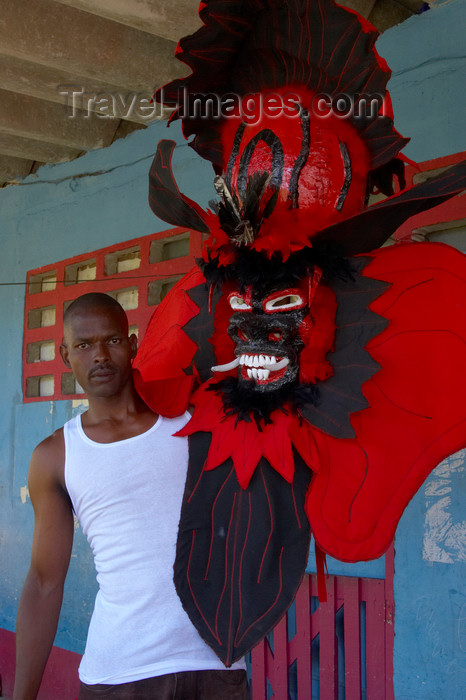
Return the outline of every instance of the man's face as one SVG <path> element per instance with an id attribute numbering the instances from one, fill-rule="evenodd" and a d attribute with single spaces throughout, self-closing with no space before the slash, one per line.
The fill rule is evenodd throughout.
<path id="1" fill-rule="evenodd" d="M 131 382 L 131 360 L 136 355 L 137 343 L 135 335 L 128 338 L 126 318 L 118 309 L 103 307 L 77 310 L 68 319 L 64 329 L 64 342 L 60 349 L 65 365 L 71 368 L 76 379 L 88 396 L 106 398 L 119 394 L 126 385 Z"/>
<path id="2" fill-rule="evenodd" d="M 234 312 L 230 318 L 228 333 L 235 343 L 235 353 L 240 362 L 238 369 L 238 380 L 244 387 L 256 392 L 272 392 L 296 380 L 299 369 L 299 355 L 303 345 L 299 332 L 299 327 L 305 317 L 307 309 L 307 299 L 299 288 L 277 290 L 267 295 L 257 295 L 252 288 L 246 294 L 232 293 L 229 297 L 229 303 Z"/>

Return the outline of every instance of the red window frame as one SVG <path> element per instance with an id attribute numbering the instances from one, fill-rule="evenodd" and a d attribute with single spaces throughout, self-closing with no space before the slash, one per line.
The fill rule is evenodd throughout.
<path id="1" fill-rule="evenodd" d="M 63 364 L 59 352 L 63 334 L 63 308 L 78 296 L 90 292 L 114 293 L 128 289 L 138 289 L 138 307 L 126 310 L 130 326 L 137 326 L 140 340 L 144 334 L 151 316 L 157 305 L 149 303 L 152 283 L 176 280 L 191 269 L 195 259 L 201 255 L 203 234 L 178 227 L 127 241 L 86 253 L 35 269 L 28 271 L 25 304 L 22 363 L 23 369 L 23 403 L 40 401 L 82 399 L 84 394 L 63 392 L 63 375 L 70 374 Z M 189 234 L 189 254 L 171 259 L 152 262 L 154 246 L 162 245 L 175 237 L 185 233 Z M 140 251 L 139 268 L 106 274 L 106 263 L 118 254 L 138 246 Z M 65 278 L 71 268 L 96 260 L 95 280 L 71 282 Z M 55 323 L 48 326 L 30 327 L 31 312 L 55 306 Z M 35 380 L 52 376 L 54 383 L 54 393 L 46 396 L 28 395 L 28 389 Z M 31 359 L 31 348 L 47 341 L 54 342 L 54 359 L 45 360 Z M 55 272 L 57 281 L 55 289 L 35 292 L 41 278 Z"/>

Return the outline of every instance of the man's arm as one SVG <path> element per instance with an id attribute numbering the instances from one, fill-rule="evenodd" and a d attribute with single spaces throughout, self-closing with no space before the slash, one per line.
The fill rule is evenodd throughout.
<path id="1" fill-rule="evenodd" d="M 65 455 L 63 433 L 60 429 L 37 447 L 32 455 L 29 473 L 29 491 L 35 514 L 35 521 L 30 568 L 23 589 L 19 603 L 17 621 L 17 654 L 15 684 L 13 700 L 34 700 L 37 696 L 43 673 L 55 636 L 62 602 L 63 588 L 70 560 L 74 528 L 72 506 L 64 484 L 64 461 Z"/>

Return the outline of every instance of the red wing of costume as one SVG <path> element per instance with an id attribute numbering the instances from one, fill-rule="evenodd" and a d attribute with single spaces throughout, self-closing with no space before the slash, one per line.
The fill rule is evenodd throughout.
<path id="1" fill-rule="evenodd" d="M 466 265 L 463 255 L 443 244 L 407 244 L 377 250 L 405 219 L 458 193 L 466 186 L 465 165 L 451 169 L 415 188 L 403 190 L 403 162 L 395 157 L 406 142 L 393 128 L 386 85 L 390 72 L 373 47 L 378 34 L 363 19 L 328 0 L 206 1 L 199 12 L 206 26 L 180 43 L 178 55 L 194 72 L 164 88 L 158 98 L 174 108 L 197 153 L 213 162 L 218 200 L 207 212 L 179 192 L 170 165 L 174 142 L 161 141 L 150 174 L 150 204 L 156 214 L 170 223 L 209 233 L 202 261 L 167 296 L 154 315 L 135 363 L 137 387 L 147 403 L 162 415 L 177 416 L 193 403 L 193 417 L 180 434 L 189 435 L 190 461 L 180 523 L 175 570 L 175 585 L 186 611 L 204 639 L 228 665 L 248 651 L 277 623 L 292 601 L 305 571 L 312 528 L 320 561 L 322 552 L 348 562 L 380 557 L 388 547 L 405 506 L 437 462 L 466 445 L 465 364 Z M 388 196 L 382 203 L 367 207 L 367 196 L 378 189 Z M 199 113 L 211 99 L 209 118 Z M 397 177 L 401 192 L 393 193 L 393 176 Z M 258 120 L 251 108 L 262 107 Z"/>

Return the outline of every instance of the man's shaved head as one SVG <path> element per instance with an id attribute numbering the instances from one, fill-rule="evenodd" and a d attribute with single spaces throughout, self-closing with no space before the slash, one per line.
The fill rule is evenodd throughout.
<path id="1" fill-rule="evenodd" d="M 110 295 L 99 293 L 88 293 L 79 297 L 70 304 L 64 315 L 63 341 L 60 347 L 60 353 L 66 367 L 72 370 L 76 379 L 88 397 L 101 398 L 113 397 L 128 389 L 132 392 L 132 362 L 137 350 L 137 340 L 134 334 L 128 337 L 128 319 L 122 306 Z"/>
<path id="2" fill-rule="evenodd" d="M 120 315 L 124 329 L 128 330 L 128 323 L 126 313 L 120 304 L 112 297 L 104 293 L 92 292 L 83 295 L 74 300 L 68 307 L 65 312 L 63 318 L 64 329 L 66 329 L 73 317 L 77 314 L 98 309 L 105 309 L 112 310 Z"/>

